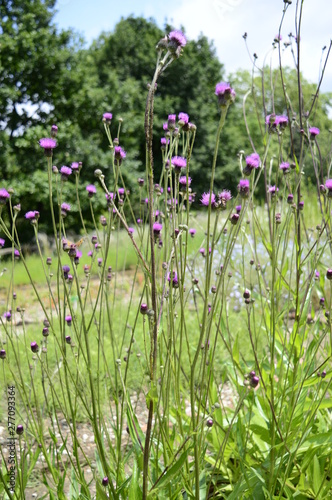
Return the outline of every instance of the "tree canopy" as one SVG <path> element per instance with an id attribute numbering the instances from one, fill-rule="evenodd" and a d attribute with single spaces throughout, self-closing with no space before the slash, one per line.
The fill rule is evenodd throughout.
<path id="1" fill-rule="evenodd" d="M 51 125 L 55 122 L 59 126 L 58 143 L 54 159 L 58 167 L 80 160 L 83 164 L 81 176 L 84 184 L 94 182 L 94 169 L 101 168 L 108 180 L 111 157 L 102 122 L 102 113 L 113 112 L 113 136 L 117 135 L 118 119 L 122 120 L 120 141 L 127 153 L 123 173 L 127 187 L 135 194 L 137 177 L 145 176 L 145 138 L 143 128 L 147 86 L 153 75 L 156 58 L 156 44 L 171 28 L 160 29 L 154 21 L 132 16 L 121 20 L 110 33 L 103 33 L 87 49 L 75 32 L 59 30 L 54 24 L 55 0 L 4 0 L 0 5 L 0 110 L 1 114 L 0 131 L 0 159 L 3 184 L 14 187 L 16 200 L 21 202 L 23 211 L 38 210 L 43 214 L 40 220 L 41 227 L 46 231 L 50 218 L 46 193 L 47 176 L 44 158 L 38 144 L 39 138 L 48 136 Z M 160 140 L 163 135 L 162 125 L 170 113 L 186 112 L 197 128 L 197 134 L 191 168 L 194 190 L 199 194 L 209 189 L 209 173 L 213 155 L 219 112 L 214 92 L 216 83 L 225 78 L 223 67 L 216 54 L 213 44 L 202 34 L 195 40 L 189 40 L 182 57 L 168 68 L 158 86 L 155 103 L 155 132 L 154 141 L 156 181 L 161 168 Z M 238 157 L 240 149 L 249 155 L 252 150 L 243 119 L 242 100 L 248 90 L 255 89 L 247 98 L 245 107 L 248 126 L 257 152 L 262 153 L 265 121 L 262 110 L 261 77 L 257 76 L 253 83 L 249 72 L 240 71 L 231 77 L 231 82 L 237 93 L 236 103 L 230 109 L 222 139 L 216 174 L 216 187 L 235 190 L 240 175 Z M 323 147 L 328 153 L 327 132 L 330 126 L 328 115 L 329 96 L 321 96 L 315 111 L 315 125 L 326 131 Z M 275 81 L 273 107 L 271 98 L 266 101 L 268 112 L 284 113 L 285 100 L 276 71 L 272 78 L 266 72 L 266 89 L 271 81 Z M 75 207 L 74 184 L 68 181 L 64 194 L 73 207 L 71 222 L 78 227 L 79 219 Z M 296 103 L 297 88 L 294 71 L 286 69 L 285 74 L 288 96 Z M 315 88 L 303 80 L 304 100 L 309 103 Z M 97 211 L 105 201 L 101 197 L 96 200 Z M 89 206 L 86 196 L 82 210 L 87 213 Z M 258 104 L 256 112 L 255 99 Z"/>

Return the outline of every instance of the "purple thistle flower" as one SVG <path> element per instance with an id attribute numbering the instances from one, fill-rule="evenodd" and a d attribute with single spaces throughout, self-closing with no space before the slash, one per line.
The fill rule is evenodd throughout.
<path id="1" fill-rule="evenodd" d="M 279 115 L 271 114 L 266 116 L 266 118 L 265 122 L 268 126 L 270 131 L 274 132 L 275 131 L 276 131 L 278 127 L 281 131 L 282 130 L 287 126 L 288 122 L 288 117 L 284 115 Z"/>
<path id="2" fill-rule="evenodd" d="M 63 210 L 67 212 L 71 210 L 71 205 L 65 202 L 61 204 L 61 210 Z"/>
<path id="3" fill-rule="evenodd" d="M 279 167 L 281 171 L 285 174 L 289 172 L 290 164 L 287 162 L 282 162 Z"/>
<path id="4" fill-rule="evenodd" d="M 178 119 L 181 125 L 187 125 L 189 122 L 189 115 L 187 113 L 181 112 L 180 112 L 178 116 Z"/>
<path id="5" fill-rule="evenodd" d="M 96 194 L 97 190 L 96 191 L 96 186 L 91 184 L 86 186 L 86 190 L 88 193 L 88 197 L 91 198 Z"/>
<path id="6" fill-rule="evenodd" d="M 185 36 L 182 31 L 178 30 L 174 30 L 169 33 L 168 38 L 168 43 L 167 47 L 169 51 L 173 53 L 176 57 L 179 57 L 181 53 L 181 49 L 186 45 L 187 41 Z"/>
<path id="7" fill-rule="evenodd" d="M 92 251 L 89 251 L 87 255 L 90 257 L 92 257 L 93 253 Z"/>
<path id="8" fill-rule="evenodd" d="M 232 193 L 228 190 L 222 190 L 218 195 L 219 201 L 221 205 L 220 205 L 222 209 L 226 209 L 227 200 L 228 201 L 230 201 L 232 197 L 231 194 Z"/>
<path id="9" fill-rule="evenodd" d="M 316 127 L 311 127 L 310 129 L 309 127 L 310 139 L 314 140 L 315 139 L 318 134 L 319 136 L 320 130 L 320 129 Z"/>
<path id="10" fill-rule="evenodd" d="M 249 180 L 245 179 L 241 179 L 238 185 L 238 190 L 241 197 L 246 198 L 249 196 Z"/>
<path id="11" fill-rule="evenodd" d="M 210 200 L 211 197 L 211 206 L 213 207 L 215 203 L 216 198 L 214 193 L 206 192 L 208 193 L 203 193 L 200 202 L 201 200 L 202 205 L 207 206 L 209 206 Z"/>
<path id="12" fill-rule="evenodd" d="M 102 485 L 105 487 L 107 487 L 109 483 L 109 480 L 107 476 L 105 476 L 102 480 Z"/>
<path id="13" fill-rule="evenodd" d="M 142 303 L 140 307 L 140 310 L 141 314 L 145 315 L 146 313 L 147 315 L 148 309 L 148 305 L 146 303 Z"/>
<path id="14" fill-rule="evenodd" d="M 71 335 L 70 337 L 69 335 L 65 337 L 65 339 L 66 343 L 70 345 L 71 343 Z"/>
<path id="15" fill-rule="evenodd" d="M 6 311 L 3 315 L 4 319 L 6 319 L 7 321 L 11 321 L 10 320 L 12 316 L 11 311 Z"/>
<path id="16" fill-rule="evenodd" d="M 169 139 L 168 139 L 164 137 L 162 138 L 161 139 L 161 149 L 166 149 L 166 146 L 170 144 L 170 143 Z"/>
<path id="17" fill-rule="evenodd" d="M 327 194 L 328 197 L 332 197 L 332 179 L 327 179 L 325 185 L 325 187 L 327 190 L 328 191 Z"/>
<path id="18" fill-rule="evenodd" d="M 45 156 L 50 157 L 51 157 L 53 153 L 53 149 L 57 147 L 57 144 L 55 139 L 49 138 L 43 138 L 39 140 L 39 144 L 44 150 L 44 152 Z"/>
<path id="19" fill-rule="evenodd" d="M 332 269 L 327 269 L 326 276 L 326 277 L 328 280 L 332 280 Z"/>
<path id="20" fill-rule="evenodd" d="M 65 320 L 68 326 L 70 326 L 72 322 L 72 318 L 71 315 L 67 315 L 66 317 L 65 315 Z"/>
<path id="21" fill-rule="evenodd" d="M 10 197 L 10 195 L 6 189 L 5 188 L 1 188 L 0 191 L 0 204 L 5 204 Z"/>
<path id="22" fill-rule="evenodd" d="M 169 283 L 172 281 L 172 284 L 174 288 L 178 288 L 179 285 L 178 280 L 177 272 L 175 271 L 171 272 L 173 273 L 169 272 L 168 275 L 167 279 Z"/>
<path id="23" fill-rule="evenodd" d="M 0 352 L 0 359 L 5 359 L 6 357 L 6 351 L 3 349 L 1 349 Z"/>
<path id="24" fill-rule="evenodd" d="M 293 194 L 289 193 L 291 194 L 288 194 L 287 199 L 287 203 L 291 205 L 292 203 L 293 205 L 294 198 Z"/>
<path id="25" fill-rule="evenodd" d="M 65 202 L 61 204 L 61 215 L 62 217 L 66 217 L 68 213 L 71 209 L 71 208 L 70 204 L 69 204 Z"/>
<path id="26" fill-rule="evenodd" d="M 242 206 L 241 205 L 237 205 L 235 208 L 237 213 L 239 214 L 241 212 Z"/>
<path id="27" fill-rule="evenodd" d="M 121 165 L 122 161 L 126 156 L 126 152 L 119 146 L 115 146 L 114 149 L 114 158 L 118 165 Z"/>
<path id="28" fill-rule="evenodd" d="M 244 170 L 243 171 L 244 175 L 245 175 L 249 176 L 251 173 L 253 169 L 257 169 L 259 167 L 260 163 L 260 158 L 258 154 L 256 153 L 252 153 L 252 154 L 246 157 L 246 166 Z"/>
<path id="29" fill-rule="evenodd" d="M 81 166 L 82 166 L 82 163 L 80 162 L 72 162 L 71 167 L 72 171 L 76 172 L 75 173 L 79 171 Z"/>
<path id="30" fill-rule="evenodd" d="M 218 98 L 218 102 L 220 106 L 226 106 L 234 102 L 236 94 L 233 88 L 231 88 L 230 83 L 226 82 L 218 82 L 215 88 L 215 94 Z"/>
<path id="31" fill-rule="evenodd" d="M 169 116 L 168 114 L 167 129 L 170 130 L 174 130 L 176 125 L 176 115 L 174 114 L 170 114 Z"/>
<path id="32" fill-rule="evenodd" d="M 239 213 L 234 213 L 230 218 L 231 223 L 232 225 L 236 225 L 238 222 L 240 216 Z"/>
<path id="33" fill-rule="evenodd" d="M 196 232 L 197 232 L 195 228 L 191 228 L 189 229 L 189 233 L 193 239 L 194 235 L 195 237 Z"/>
<path id="34" fill-rule="evenodd" d="M 179 181 L 180 185 L 186 187 L 187 183 L 187 177 L 185 176 L 181 176 L 179 179 Z M 188 177 L 188 186 L 190 186 L 192 181 L 191 177 Z"/>
<path id="35" fill-rule="evenodd" d="M 186 132 L 190 130 L 190 126 L 193 124 L 190 124 L 189 119 L 189 115 L 186 113 L 181 112 L 178 116 L 178 122 L 179 126 L 181 126 L 183 131 Z"/>
<path id="36" fill-rule="evenodd" d="M 107 123 L 108 124 L 110 124 L 112 119 L 112 113 L 107 113 L 109 112 L 103 114 L 103 121 Z"/>
<path id="37" fill-rule="evenodd" d="M 280 129 L 284 129 L 287 126 L 288 122 L 288 117 L 284 115 L 279 115 L 281 116 L 277 116 L 276 119 L 277 125 L 278 125 Z"/>
<path id="38" fill-rule="evenodd" d="M 163 124 L 163 129 L 165 132 L 168 131 L 168 124 L 169 123 L 165 122 Z"/>
<path id="39" fill-rule="evenodd" d="M 270 186 L 269 188 L 269 192 L 271 196 L 272 197 L 276 195 L 279 190 L 279 188 L 274 185 L 275 186 Z"/>
<path id="40" fill-rule="evenodd" d="M 180 156 L 176 156 L 172 158 L 171 163 L 176 173 L 180 173 L 181 171 L 181 169 L 186 168 L 187 162 L 186 158 Z"/>
<path id="41" fill-rule="evenodd" d="M 15 249 L 14 252 L 14 256 L 17 260 L 18 259 L 20 258 L 20 254 L 19 250 Z"/>
<path id="42" fill-rule="evenodd" d="M 153 231 L 156 236 L 160 235 L 161 229 L 162 231 L 162 224 L 156 222 L 156 223 L 153 224 Z"/>
<path id="43" fill-rule="evenodd" d="M 31 346 L 31 350 L 33 353 L 37 353 L 39 351 L 39 347 L 37 343 L 38 342 L 33 341 L 32 343 L 31 341 L 30 348 Z"/>
<path id="44" fill-rule="evenodd" d="M 68 265 L 64 265 L 62 268 L 63 274 L 64 274 L 64 278 L 67 279 L 68 275 L 68 274 L 70 271 L 70 267 Z"/>
<path id="45" fill-rule="evenodd" d="M 62 181 L 67 181 L 69 176 L 71 175 L 72 171 L 72 169 L 70 167 L 66 166 L 62 166 L 60 170 L 61 176 Z"/>
<path id="46" fill-rule="evenodd" d="M 5 240 L 2 238 L 0 238 L 0 247 L 2 247 L 3 248 L 5 244 Z"/>
<path id="47" fill-rule="evenodd" d="M 205 256 L 206 252 L 205 248 L 203 247 L 199 249 L 199 253 L 203 256 Z"/>
<path id="48" fill-rule="evenodd" d="M 31 222 L 32 223 L 36 222 L 40 215 L 38 211 L 29 211 L 25 214 L 25 218 Z"/>

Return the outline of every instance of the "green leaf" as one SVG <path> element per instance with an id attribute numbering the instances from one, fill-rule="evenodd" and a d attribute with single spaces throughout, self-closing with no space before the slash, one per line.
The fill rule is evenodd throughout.
<path id="1" fill-rule="evenodd" d="M 238 367 L 239 365 L 240 358 L 239 355 L 239 343 L 238 336 L 237 334 L 235 341 L 233 345 L 232 353 L 232 357 Z"/>
<path id="2" fill-rule="evenodd" d="M 154 404 L 158 402 L 158 394 L 157 387 L 154 385 L 152 385 L 148 393 L 147 392 L 146 401 L 147 407 L 149 407 L 151 401 L 153 401 Z"/>
<path id="3" fill-rule="evenodd" d="M 133 468 L 131 480 L 129 489 L 128 500 L 140 500 L 142 497 L 142 493 L 139 487 L 139 470 L 136 461 L 135 461 L 133 465 Z"/>
<path id="4" fill-rule="evenodd" d="M 97 480 L 96 484 L 96 488 L 97 498 L 100 500 L 109 500 L 109 499 L 105 491 L 105 489 Z"/>
<path id="5" fill-rule="evenodd" d="M 129 433 L 134 445 L 135 453 L 139 452 L 140 449 L 142 453 L 144 449 L 145 439 L 145 435 L 141 429 L 137 418 L 132 407 L 129 396 L 127 398 L 127 413 L 128 425 Z"/>
<path id="6" fill-rule="evenodd" d="M 313 489 L 316 494 L 318 493 L 322 480 L 321 476 L 320 465 L 316 454 L 313 459 L 312 470 L 313 468 L 312 480 L 313 478 Z"/>
<path id="7" fill-rule="evenodd" d="M 151 489 L 148 498 L 152 498 L 152 494 L 153 495 L 162 488 L 163 488 L 175 477 L 182 468 L 192 447 L 191 445 L 187 450 L 183 451 L 178 459 L 167 471 L 165 469 L 162 476 L 158 479 L 154 486 Z"/>

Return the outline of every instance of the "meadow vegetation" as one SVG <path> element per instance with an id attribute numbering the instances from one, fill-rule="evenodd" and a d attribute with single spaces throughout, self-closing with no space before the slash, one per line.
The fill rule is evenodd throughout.
<path id="1" fill-rule="evenodd" d="M 0 245 L 12 251 L 1 263 L 0 374 L 2 397 L 0 419 L 7 441 L 0 448 L 0 494 L 7 499 L 22 499 L 39 470 L 46 497 L 53 499 L 256 499 L 326 499 L 332 495 L 331 367 L 332 325 L 331 201 L 332 197 L 331 154 L 323 132 L 328 127 L 326 95 L 320 102 L 319 86 L 312 96 L 302 79 L 298 62 L 296 72 L 283 68 L 280 34 L 272 42 L 281 59 L 278 71 L 254 67 L 252 80 L 215 81 L 208 103 L 214 110 L 214 143 L 191 118 L 191 105 L 196 111 L 201 99 L 182 107 L 176 99 L 161 120 L 159 102 L 168 103 L 167 93 L 186 71 L 185 52 L 198 49 L 178 29 L 160 37 L 155 27 L 154 54 L 146 51 L 146 64 L 154 66 L 145 98 L 144 133 L 138 140 L 145 152 L 145 171 L 132 178 L 134 167 L 127 171 L 131 147 L 139 149 L 130 132 L 139 115 L 118 115 L 116 108 L 104 109 L 99 118 L 108 145 L 103 154 L 109 167 L 94 169 L 94 182 L 85 183 L 85 161 L 56 167 L 58 148 L 72 123 L 53 124 L 47 137 L 39 136 L 39 151 L 30 152 L 44 162 L 42 204 L 31 198 L 28 212 L 23 210 L 9 186 L 0 188 Z M 300 52 L 299 45 L 303 3 L 299 0 L 292 48 L 296 62 Z M 232 117 L 244 109 L 240 127 L 248 133 L 245 142 L 235 145 Z M 79 428 L 87 423 L 93 435 L 93 453 L 88 453 Z M 31 256 L 20 239 L 21 228 L 35 243 L 35 251 Z M 92 49 L 96 55 L 110 55 L 102 39 Z M 125 63 L 117 72 L 134 72 L 137 66 Z M 46 224 L 51 226 L 53 237 L 46 240 L 43 234 Z M 100 78 L 110 78 L 100 65 Z M 291 2 L 284 1 L 283 19 Z M 121 36 L 126 25 L 124 20 L 118 29 Z M 19 140 L 30 142 L 29 132 Z M 226 168 L 223 163 L 233 154 Z"/>

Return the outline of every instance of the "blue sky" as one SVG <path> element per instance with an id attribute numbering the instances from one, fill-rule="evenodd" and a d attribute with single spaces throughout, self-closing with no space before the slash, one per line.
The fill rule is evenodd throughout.
<path id="1" fill-rule="evenodd" d="M 122 17 L 126 17 L 131 14 L 155 19 L 158 25 L 162 28 L 166 20 L 176 27 L 184 26 L 189 38 L 196 38 L 201 32 L 214 42 L 220 60 L 224 63 L 227 75 L 240 68 L 251 69 L 251 63 L 242 36 L 246 31 L 250 54 L 258 53 L 258 64 L 263 64 L 264 58 L 267 54 L 266 62 L 276 65 L 278 61 L 277 50 L 271 52 L 273 38 L 278 31 L 284 4 L 282 0 L 142 0 L 138 2 L 127 0 L 58 0 L 57 5 L 58 13 L 54 19 L 60 28 L 72 27 L 81 33 L 89 43 L 99 35 L 101 31 L 110 31 Z M 332 33 L 332 3 L 327 0 L 304 0 L 303 22 L 301 39 L 302 49 L 301 66 L 305 77 L 315 83 L 318 79 L 322 48 L 325 44 L 328 48 Z M 296 0 L 293 1 L 286 14 L 284 26 L 282 30 L 283 41 L 287 41 L 289 32 L 295 33 L 294 18 Z M 322 90 L 332 92 L 332 58 L 328 63 Z M 292 57 L 288 49 L 283 56 L 283 62 L 292 66 Z"/>

